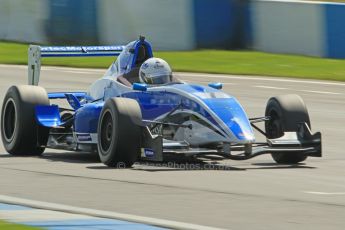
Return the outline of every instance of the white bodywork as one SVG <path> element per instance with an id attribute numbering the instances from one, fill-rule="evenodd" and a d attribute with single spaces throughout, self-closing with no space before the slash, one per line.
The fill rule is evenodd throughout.
<path id="1" fill-rule="evenodd" d="M 31 85 L 35 85 L 37 86 L 39 81 L 41 64 L 41 50 L 40 46 L 34 45 L 30 45 L 28 51 L 28 84 Z"/>

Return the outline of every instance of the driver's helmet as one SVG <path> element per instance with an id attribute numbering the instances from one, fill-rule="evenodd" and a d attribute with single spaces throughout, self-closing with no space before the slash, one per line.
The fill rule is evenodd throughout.
<path id="1" fill-rule="evenodd" d="M 141 82 L 143 83 L 157 85 L 170 83 L 172 80 L 172 71 L 168 63 L 162 59 L 158 58 L 148 58 L 141 66 L 139 72 L 139 77 Z"/>

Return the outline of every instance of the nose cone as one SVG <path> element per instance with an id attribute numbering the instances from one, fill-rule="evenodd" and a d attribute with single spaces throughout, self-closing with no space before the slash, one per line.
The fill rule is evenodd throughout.
<path id="1" fill-rule="evenodd" d="M 225 122 L 227 121 L 222 119 L 227 126 L 231 131 L 232 134 L 236 136 L 236 138 L 242 142 L 251 142 L 255 141 L 255 139 L 253 131 L 251 126 L 248 120 L 242 120 L 235 116 L 232 118 L 231 118 L 229 122 Z"/>
<path id="2" fill-rule="evenodd" d="M 216 116 L 220 119 L 225 132 L 229 135 L 231 141 L 235 141 L 238 143 L 250 143 L 255 141 L 254 133 L 248 118 L 245 112 L 237 100 L 232 97 L 227 98 L 222 98 L 210 99 L 207 102 L 208 107 L 214 112 Z"/>
<path id="3" fill-rule="evenodd" d="M 224 134 L 229 142 L 238 143 L 240 144 L 251 143 L 255 141 L 254 133 L 248 118 L 246 114 L 241 106 L 237 100 L 233 97 L 219 90 L 209 87 L 197 85 L 177 84 L 170 87 L 172 87 L 179 90 L 187 95 L 192 95 L 198 98 L 198 104 L 202 105 L 206 112 L 203 116 L 210 121 L 215 126 Z"/>

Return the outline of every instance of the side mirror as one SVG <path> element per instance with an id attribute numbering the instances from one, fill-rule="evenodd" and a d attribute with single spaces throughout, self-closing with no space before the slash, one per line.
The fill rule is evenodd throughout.
<path id="1" fill-rule="evenodd" d="M 142 91 L 147 91 L 147 85 L 142 83 L 134 83 L 132 87 L 133 90 Z"/>
<path id="2" fill-rule="evenodd" d="M 220 90 L 221 88 L 222 90 L 223 84 L 219 82 L 215 83 L 209 83 L 208 86 L 212 88 Z"/>

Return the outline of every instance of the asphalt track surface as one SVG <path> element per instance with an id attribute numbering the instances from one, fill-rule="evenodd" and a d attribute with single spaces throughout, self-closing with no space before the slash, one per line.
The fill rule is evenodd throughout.
<path id="1" fill-rule="evenodd" d="M 312 131 L 321 131 L 323 135 L 323 158 L 308 158 L 305 163 L 297 165 L 276 165 L 268 154 L 246 161 L 225 161 L 188 164 L 181 162 L 148 165 L 141 163 L 130 169 L 111 169 L 98 162 L 95 156 L 70 152 L 47 150 L 42 157 L 13 157 L 7 154 L 1 144 L 0 157 L 0 194 L 4 195 L 87 208 L 165 219 L 229 229 L 345 229 L 345 154 L 344 150 L 345 124 L 345 84 L 338 82 L 276 78 L 177 73 L 182 80 L 204 84 L 211 82 L 224 82 L 224 91 L 236 97 L 242 104 L 250 117 L 263 115 L 266 102 L 270 96 L 293 93 L 301 95 L 307 104 L 312 124 Z M 43 67 L 40 84 L 50 91 L 85 90 L 91 82 L 101 76 L 105 71 L 101 70 Z M 25 66 L 10 66 L 0 65 L 0 97 L 2 101 L 6 91 L 11 85 L 27 84 L 27 71 Z"/>

